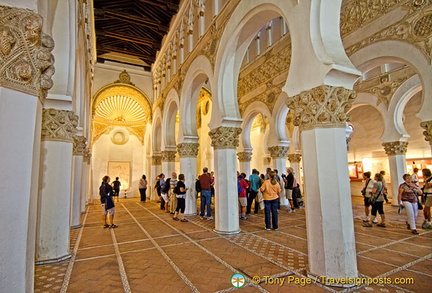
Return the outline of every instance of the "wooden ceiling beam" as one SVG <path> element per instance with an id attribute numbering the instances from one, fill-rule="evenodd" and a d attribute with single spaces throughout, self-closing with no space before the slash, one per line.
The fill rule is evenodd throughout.
<path id="1" fill-rule="evenodd" d="M 97 46 L 97 47 L 99 54 L 98 58 L 104 58 L 99 56 L 106 53 L 114 52 L 115 53 L 120 53 L 126 55 L 137 57 L 141 59 L 145 62 L 149 64 L 151 64 L 155 61 L 155 57 L 148 55 L 142 54 L 135 51 L 130 51 L 125 49 L 121 49 L 117 47 L 102 45 Z"/>
<path id="2" fill-rule="evenodd" d="M 178 4 L 177 3 L 173 3 L 173 1 L 168 1 L 142 0 L 138 0 L 139 2 L 152 5 L 152 6 L 156 6 L 161 8 L 164 9 L 170 9 L 168 10 L 173 11 L 177 12 L 179 8 Z"/>
<path id="3" fill-rule="evenodd" d="M 139 44 L 152 47 L 152 48 L 156 49 L 160 49 L 160 45 L 158 48 L 157 44 L 158 40 L 140 38 L 140 37 L 131 36 L 123 33 L 117 33 L 110 31 L 106 31 L 98 30 L 96 33 L 97 36 L 100 36 L 109 37 L 125 41 Z"/>
<path id="4" fill-rule="evenodd" d="M 168 31 L 169 27 L 164 25 L 158 21 L 156 21 L 136 16 L 137 15 L 132 15 L 125 13 L 120 12 L 106 9 L 95 9 L 95 15 L 104 18 L 107 16 L 136 25 L 138 23 L 143 24 L 147 27 L 151 28 L 152 29 L 156 29 L 165 33 Z"/>

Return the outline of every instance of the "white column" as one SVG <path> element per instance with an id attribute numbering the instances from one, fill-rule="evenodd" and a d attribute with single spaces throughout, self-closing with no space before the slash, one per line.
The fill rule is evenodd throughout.
<path id="1" fill-rule="evenodd" d="M 0 145 L 0 152 L 3 154 L 0 159 L 0 172 L 4 176 L 1 184 L 2 203 L 0 207 L 0 223 L 2 223 L 2 231 L 0 235 L 0 292 L 33 292 L 34 258 L 35 248 L 35 230 L 37 203 L 37 189 L 40 141 L 40 132 L 41 104 L 37 97 L 31 95 L 0 87 L 0 106 L 1 110 L 0 121 L 0 136 L 6 139 Z"/>
<path id="2" fill-rule="evenodd" d="M 246 180 L 247 178 L 248 180 L 250 173 L 251 175 L 251 169 L 250 164 L 252 157 L 252 152 L 247 150 L 246 150 L 242 152 L 238 152 L 237 155 L 240 165 L 240 170 L 238 170 L 242 173 L 245 173 L 247 176 Z"/>
<path id="3" fill-rule="evenodd" d="M 151 199 L 152 200 L 158 200 L 158 195 L 156 191 L 154 188 L 155 179 L 161 172 L 162 174 L 162 168 L 161 161 L 162 157 L 160 155 L 154 154 L 152 157 L 151 176 L 150 178 L 147 178 L 148 183 L 148 187 L 147 191 L 152 188 Z"/>
<path id="4" fill-rule="evenodd" d="M 82 195 L 82 184 L 83 176 L 82 178 L 83 170 L 84 156 L 86 153 L 86 138 L 83 136 L 75 136 L 73 144 L 73 161 L 72 165 L 73 173 L 72 181 L 71 204 L 71 228 L 77 228 L 81 227 Z"/>
<path id="5" fill-rule="evenodd" d="M 0 171 L 3 177 L 0 186 L 2 201 L 0 208 L 0 222 L 2 226 L 0 234 L 0 292 L 14 292 L 18 293 L 33 292 L 34 284 L 34 264 L 39 181 L 41 140 L 42 103 L 46 95 L 46 91 L 52 86 L 51 71 L 54 60 L 51 52 L 53 44 L 52 39 L 41 32 L 43 19 L 33 11 L 37 9 L 36 5 L 27 0 L 27 3 L 19 3 L 22 8 L 9 7 L 0 11 L 0 26 L 4 27 L 2 39 L 2 56 L 1 61 L 3 73 L 0 77 L 0 135 L 2 139 L 0 146 Z M 30 32 L 29 26 L 32 33 L 31 38 L 22 38 Z M 43 35 L 48 38 L 41 44 Z M 13 40 L 13 44 L 7 41 Z"/>
<path id="6" fill-rule="evenodd" d="M 349 179 L 345 134 L 346 112 L 355 97 L 355 92 L 339 87 L 322 85 L 288 99 L 287 106 L 295 109 L 295 123 L 301 130 L 303 161 L 303 165 L 305 177 L 305 189 L 307 194 L 306 215 L 308 244 L 309 274 L 313 276 L 325 276 L 329 278 L 353 278 L 358 276 L 355 243 L 353 218 Z M 327 108 L 321 105 L 332 105 Z M 319 112 L 313 110 L 320 108 Z"/>
<path id="7" fill-rule="evenodd" d="M 90 195 L 88 193 L 88 188 L 90 184 L 90 161 L 89 157 L 87 160 L 87 156 L 89 154 L 88 149 L 87 150 L 87 154 L 85 157 L 84 155 L 84 161 L 82 167 L 82 172 L 81 177 L 82 175 L 81 184 L 81 202 L 80 207 L 81 213 L 85 213 L 87 204 L 90 199 Z"/>
<path id="8" fill-rule="evenodd" d="M 40 205 L 36 254 L 37 263 L 54 262 L 70 257 L 69 242 L 70 216 L 71 202 L 70 197 L 71 193 L 73 133 L 78 122 L 78 117 L 71 111 L 50 108 L 43 110 L 41 162 L 44 165 L 41 183 L 40 196 Z"/>
<path id="9" fill-rule="evenodd" d="M 74 155 L 73 158 L 73 165 L 72 163 L 73 174 L 71 198 L 71 221 L 70 226 L 72 229 L 81 227 L 81 192 L 82 176 L 81 178 L 82 171 L 83 157 L 78 155 Z"/>
<path id="10" fill-rule="evenodd" d="M 171 174 L 175 171 L 175 163 L 176 151 L 168 150 L 164 150 L 166 151 L 162 151 L 162 173 L 166 174 L 165 175 L 165 178 L 171 178 Z"/>
<path id="11" fill-rule="evenodd" d="M 407 150 L 408 142 L 398 141 L 394 142 L 386 142 L 382 144 L 388 156 L 390 172 L 391 183 L 392 197 L 391 201 L 393 206 L 398 206 L 398 192 L 399 184 L 403 182 L 402 176 L 407 173 L 406 161 L 406 157 L 405 155 Z"/>
<path id="12" fill-rule="evenodd" d="M 215 181 L 215 232 L 223 234 L 235 234 L 240 232 L 238 209 L 238 203 L 236 171 L 236 148 L 238 145 L 238 137 L 241 132 L 241 128 L 231 127 L 225 127 L 221 126 L 210 131 L 209 135 L 212 139 L 212 145 L 214 149 Z"/>
<path id="13" fill-rule="evenodd" d="M 284 174 L 286 171 L 286 161 L 287 153 L 289 149 L 289 147 L 285 145 L 279 145 L 281 146 L 277 146 L 269 147 L 268 149 L 272 158 L 272 165 L 273 169 L 277 169 L 278 171 L 278 175 L 281 176 L 283 172 Z M 283 179 L 281 177 L 281 185 L 280 202 L 281 206 L 287 206 L 288 204 L 288 200 L 286 196 Z"/>
<path id="14" fill-rule="evenodd" d="M 197 202 L 196 198 L 197 194 L 195 189 L 196 173 L 196 168 L 199 143 L 180 143 L 177 147 L 178 152 L 180 157 L 180 173 L 183 173 L 185 176 L 185 182 L 189 189 L 187 192 L 185 212 L 185 216 L 193 216 L 197 214 Z"/>

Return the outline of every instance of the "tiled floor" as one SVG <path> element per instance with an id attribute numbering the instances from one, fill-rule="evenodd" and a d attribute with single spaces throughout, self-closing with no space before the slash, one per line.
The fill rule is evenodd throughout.
<path id="1" fill-rule="evenodd" d="M 122 199 L 116 205 L 115 223 L 120 226 L 116 229 L 103 229 L 100 222 L 100 205 L 90 205 L 83 219 L 84 227 L 71 231 L 71 244 L 72 258 L 61 263 L 36 266 L 35 283 L 35 292 L 192 292 L 355 292 L 431 292 L 432 284 L 432 230 L 419 229 L 420 235 L 414 236 L 405 227 L 405 215 L 396 214 L 396 208 L 386 204 L 387 228 L 362 228 L 363 207 L 361 198 L 353 196 L 353 205 L 359 273 L 364 277 L 382 278 L 375 280 L 415 282 L 411 284 L 363 285 L 350 288 L 327 287 L 306 278 L 306 269 L 308 264 L 305 213 L 304 208 L 293 214 L 280 210 L 279 231 L 264 231 L 262 210 L 258 215 L 250 215 L 248 220 L 240 221 L 242 232 L 236 235 L 220 235 L 213 232 L 214 221 L 201 220 L 198 216 L 189 218 L 189 223 L 174 222 L 170 215 L 160 210 L 155 202 L 140 203 L 135 199 Z M 241 272 L 246 278 L 246 284 L 241 289 L 231 286 L 231 276 Z M 304 285 L 294 283 L 309 280 L 314 284 Z M 422 216 L 417 219 L 420 225 Z M 288 284 L 288 280 L 295 281 Z"/>

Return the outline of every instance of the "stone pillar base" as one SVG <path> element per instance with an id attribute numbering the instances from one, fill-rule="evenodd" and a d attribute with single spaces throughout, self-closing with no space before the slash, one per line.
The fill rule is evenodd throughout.
<path id="1" fill-rule="evenodd" d="M 70 253 L 69 253 L 65 255 L 57 258 L 44 260 L 40 260 L 35 262 L 35 265 L 41 265 L 53 263 L 57 263 L 67 259 L 71 258 L 72 254 Z"/>
<path id="2" fill-rule="evenodd" d="M 216 233 L 224 235 L 230 235 L 237 234 L 241 232 L 241 229 L 240 229 L 233 231 L 222 231 L 218 230 L 215 228 L 212 230 Z"/>

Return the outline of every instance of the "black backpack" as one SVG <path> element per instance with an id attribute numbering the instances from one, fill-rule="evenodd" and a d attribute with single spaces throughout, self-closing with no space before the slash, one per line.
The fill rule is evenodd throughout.
<path id="1" fill-rule="evenodd" d="M 197 179 L 195 183 L 195 188 L 197 192 L 201 192 L 202 189 L 201 188 L 200 181 Z"/>

